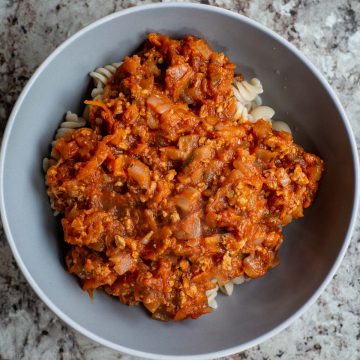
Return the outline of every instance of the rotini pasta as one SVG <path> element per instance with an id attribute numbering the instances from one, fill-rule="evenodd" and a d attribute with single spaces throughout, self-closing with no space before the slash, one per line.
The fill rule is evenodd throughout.
<path id="1" fill-rule="evenodd" d="M 115 73 L 117 68 L 121 65 L 121 62 L 116 62 L 111 64 L 100 67 L 94 71 L 90 72 L 90 76 L 94 81 L 95 88 L 92 90 L 91 95 L 93 99 L 95 99 L 100 98 L 103 92 L 104 87 L 106 84 L 109 78 Z"/>
<path id="2" fill-rule="evenodd" d="M 220 287 L 220 291 L 226 295 L 229 296 L 231 296 L 233 292 L 234 285 L 232 281 L 231 281 L 226 284 Z"/>
<path id="3" fill-rule="evenodd" d="M 256 98 L 259 94 L 263 93 L 263 88 L 261 83 L 259 79 L 255 78 L 254 78 L 249 81 L 249 82 L 245 80 L 242 81 L 234 80 L 233 87 L 233 91 L 236 98 L 236 99 L 244 105 L 249 104 L 256 99 Z"/>
<path id="4" fill-rule="evenodd" d="M 84 127 L 86 125 L 86 121 L 82 118 L 80 117 L 76 114 L 69 111 L 68 111 L 65 116 L 64 120 L 60 125 L 56 132 L 55 139 L 52 143 L 52 147 L 55 144 L 56 140 L 60 138 L 65 136 L 69 131 L 73 131 L 78 128 Z M 43 160 L 43 168 L 44 172 L 46 172 L 50 166 L 54 165 L 56 161 L 54 158 L 50 158 L 50 159 L 45 157 Z"/>
<path id="5" fill-rule="evenodd" d="M 206 294 L 208 298 L 208 304 L 211 308 L 216 309 L 217 307 L 217 303 L 216 298 L 219 292 L 219 289 L 224 295 L 231 296 L 232 294 L 234 289 L 234 285 L 240 285 L 244 283 L 245 282 L 250 280 L 251 279 L 244 275 L 242 275 L 233 279 L 229 282 L 223 286 L 219 286 L 216 284 L 215 288 L 212 289 L 207 291 Z"/>
<path id="6" fill-rule="evenodd" d="M 121 62 L 114 62 L 114 63 L 106 65 L 102 67 L 97 68 L 96 70 L 89 73 L 90 76 L 93 80 L 95 87 L 92 89 L 91 94 L 92 99 L 100 99 L 102 96 L 104 88 L 109 78 L 115 73 L 117 68 L 121 65 Z M 88 114 L 89 108 L 87 104 L 84 109 L 83 116 L 84 119 L 88 119 Z"/>
<path id="7" fill-rule="evenodd" d="M 263 92 L 263 88 L 259 79 L 253 78 L 249 82 L 245 80 L 241 81 L 235 80 L 232 87 L 234 95 L 237 101 L 237 111 L 234 118 L 237 121 L 255 121 L 251 113 L 255 108 L 261 105 L 262 101 L 259 95 Z"/>
<path id="8" fill-rule="evenodd" d="M 86 122 L 83 118 L 78 116 L 77 114 L 73 113 L 70 111 L 68 111 L 65 116 L 65 121 L 62 122 L 59 127 L 56 133 L 55 138 L 56 139 L 63 137 L 70 131 L 72 131 L 75 129 L 80 128 L 85 126 Z"/>
<path id="9" fill-rule="evenodd" d="M 269 119 L 269 120 L 274 116 L 275 112 L 271 107 L 267 106 L 257 106 L 252 109 L 249 114 L 253 119 L 255 121 L 259 120 L 260 119 Z"/>
<path id="10" fill-rule="evenodd" d="M 208 304 L 211 308 L 216 309 L 217 307 L 217 303 L 215 299 L 218 293 L 219 287 L 216 283 L 216 286 L 214 288 L 207 291 L 206 290 L 206 294 L 208 298 Z"/>
<path id="11" fill-rule="evenodd" d="M 283 131 L 287 132 L 291 134 L 291 130 L 288 124 L 282 121 L 273 121 L 272 124 L 274 130 L 279 131 Z"/>
<path id="12" fill-rule="evenodd" d="M 109 78 L 114 74 L 116 70 L 120 65 L 122 63 L 116 62 L 118 63 L 113 63 L 109 65 L 105 65 L 104 67 L 100 67 L 98 68 L 94 71 L 90 72 L 90 77 L 92 77 L 96 86 L 98 86 L 99 82 L 103 86 L 105 86 Z"/>
<path id="13" fill-rule="evenodd" d="M 232 87 L 234 95 L 237 101 L 237 110 L 233 120 L 238 121 L 248 121 L 255 122 L 260 119 L 271 120 L 275 114 L 274 108 L 262 105 L 262 101 L 259 95 L 263 93 L 263 87 L 259 79 L 254 78 L 249 81 L 244 80 L 240 81 L 235 79 Z M 283 131 L 291 133 L 290 127 L 285 122 L 274 121 L 272 124 L 274 130 L 279 131 Z"/>

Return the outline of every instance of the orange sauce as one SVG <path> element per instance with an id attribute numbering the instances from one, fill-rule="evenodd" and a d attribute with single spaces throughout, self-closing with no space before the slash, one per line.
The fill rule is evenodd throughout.
<path id="1" fill-rule="evenodd" d="M 141 51 L 126 59 L 106 85 L 102 99 L 87 102 L 90 106 L 90 127 L 77 129 L 57 141 L 51 153 L 58 162 L 47 171 L 48 192 L 57 211 L 61 212 L 65 241 L 71 246 L 66 258 L 67 269 L 80 278 L 84 290 L 91 291 L 100 287 L 127 305 L 143 303 L 156 320 L 195 318 L 211 311 L 207 302 L 206 291 L 214 287 L 213 278 L 221 285 L 242 274 L 254 279 L 261 276 L 278 263 L 277 252 L 283 240 L 282 227 L 303 215 L 303 210 L 313 201 L 324 166 L 322 160 L 294 143 L 290 133 L 272 131 L 271 123 L 262 119 L 255 123 L 233 121 L 237 103 L 231 89 L 235 67 L 224 54 L 214 52 L 204 40 L 189 36 L 177 41 L 161 34 L 150 34 Z"/>

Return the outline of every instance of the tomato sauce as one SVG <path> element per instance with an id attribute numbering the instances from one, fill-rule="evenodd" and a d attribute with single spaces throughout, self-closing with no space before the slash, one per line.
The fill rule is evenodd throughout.
<path id="1" fill-rule="evenodd" d="M 156 320 L 195 318 L 211 311 L 208 305 L 206 291 L 215 287 L 214 278 L 220 286 L 241 275 L 257 279 L 278 263 L 277 253 L 283 240 L 282 227 L 303 216 L 303 212 L 313 201 L 324 166 L 323 161 L 294 143 L 290 133 L 273 131 L 270 121 L 260 120 L 255 123 L 235 121 L 236 101 L 232 91 L 235 67 L 224 54 L 214 52 L 204 40 L 189 35 L 178 41 L 152 32 L 139 53 L 126 58 L 106 85 L 102 98 L 85 102 L 90 106 L 89 127 L 76 130 L 57 140 L 51 154 L 58 162 L 47 171 L 48 193 L 56 210 L 62 214 L 63 239 L 71 246 L 66 258 L 67 270 L 80 278 L 83 289 L 90 292 L 100 287 L 127 305 L 143 304 Z"/>

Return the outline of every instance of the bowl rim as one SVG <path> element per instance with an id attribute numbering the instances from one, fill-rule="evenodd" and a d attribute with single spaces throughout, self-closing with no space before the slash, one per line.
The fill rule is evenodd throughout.
<path id="1" fill-rule="evenodd" d="M 73 329 L 100 344 L 121 352 L 140 357 L 163 360 L 168 359 L 178 359 L 197 360 L 218 358 L 244 351 L 265 341 L 276 335 L 289 326 L 305 312 L 318 298 L 332 279 L 344 256 L 350 242 L 358 212 L 359 202 L 359 161 L 355 139 L 345 111 L 336 94 L 320 71 L 293 45 L 276 33 L 265 26 L 245 16 L 229 10 L 210 5 L 187 3 L 157 3 L 137 6 L 121 10 L 99 19 L 84 27 L 62 43 L 44 60 L 31 77 L 23 89 L 16 102 L 9 117 L 3 136 L 0 154 L 0 210 L 5 234 L 17 264 L 28 282 L 39 298 L 46 304 L 48 308 Z M 321 84 L 333 101 L 340 115 L 348 137 L 352 154 L 354 171 L 354 197 L 351 216 L 348 227 L 342 246 L 336 259 L 325 279 L 319 287 L 305 303 L 291 316 L 271 330 L 251 340 L 237 346 L 213 352 L 197 355 L 167 355 L 141 351 L 117 344 L 93 333 L 74 321 L 51 301 L 35 281 L 22 260 L 11 232 L 11 227 L 7 218 L 4 195 L 4 167 L 6 150 L 10 139 L 10 135 L 18 113 L 23 101 L 36 80 L 49 63 L 70 44 L 85 33 L 115 18 L 120 18 L 129 14 L 158 8 L 183 8 L 205 10 L 238 20 L 268 35 L 284 46 L 304 63 Z"/>

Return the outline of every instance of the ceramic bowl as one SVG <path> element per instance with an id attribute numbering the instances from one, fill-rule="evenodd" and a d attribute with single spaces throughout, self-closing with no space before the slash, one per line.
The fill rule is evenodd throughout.
<path id="1" fill-rule="evenodd" d="M 1 155 L 1 209 L 3 222 L 8 240 L 18 264 L 31 286 L 48 307 L 70 326 L 90 338 L 114 349 L 134 355 L 157 359 L 183 358 L 201 359 L 218 357 L 241 351 L 267 339 L 282 330 L 303 313 L 317 298 L 331 279 L 346 251 L 355 217 L 358 188 L 358 164 L 354 140 L 344 111 L 333 91 L 318 71 L 301 53 L 279 36 L 248 18 L 220 8 L 190 4 L 161 4 L 133 8 L 110 15 L 84 28 L 56 49 L 44 62 L 29 81 L 18 100 L 9 119 L 3 141 Z M 264 277 L 236 287 L 232 297 L 218 296 L 218 310 L 196 320 L 164 323 L 152 320 L 142 307 L 128 307 L 98 290 L 92 300 L 82 291 L 76 278 L 65 271 L 63 260 L 62 234 L 59 222 L 52 214 L 47 196 L 42 169 L 42 158 L 49 153 L 49 145 L 57 127 L 66 111 L 81 112 L 82 102 L 90 86 L 89 72 L 98 66 L 116 61 L 134 52 L 144 40 L 147 33 L 155 31 L 177 37 L 190 33 L 207 39 L 211 46 L 227 55 L 247 77 L 255 76 L 261 79 L 265 90 L 264 102 L 275 108 L 277 118 L 288 122 L 294 131 L 295 141 L 323 158 L 327 165 L 316 201 L 305 213 L 305 217 L 286 227 L 285 240 L 280 252 L 281 263 Z"/>

